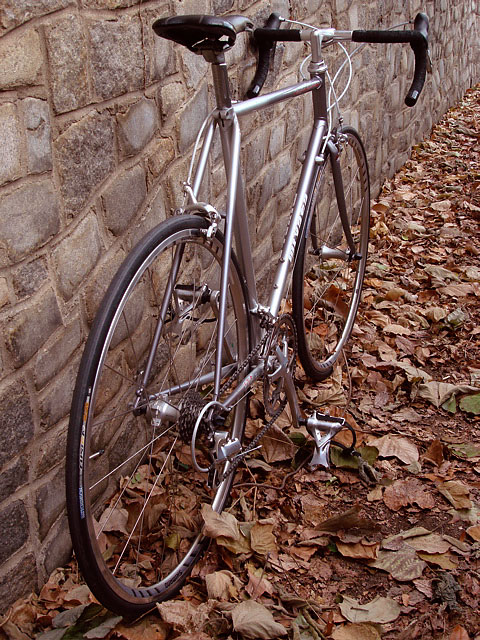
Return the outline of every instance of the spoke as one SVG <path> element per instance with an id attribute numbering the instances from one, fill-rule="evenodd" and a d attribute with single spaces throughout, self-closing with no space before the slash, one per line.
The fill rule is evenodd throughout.
<path id="1" fill-rule="evenodd" d="M 151 446 L 160 438 L 167 433 L 172 429 L 174 425 L 172 425 L 163 432 L 154 438 L 141 448 L 134 453 L 128 458 L 107 474 L 93 484 L 89 489 L 91 491 L 98 485 L 129 462 L 139 454 L 144 452 L 147 448 Z"/>
<path id="2" fill-rule="evenodd" d="M 161 476 L 166 465 L 168 459 L 177 441 L 178 435 L 173 442 L 171 447 L 167 455 L 164 463 L 158 474 L 145 502 L 128 538 L 123 548 L 115 567 L 112 572 L 114 576 L 116 572 L 128 546 L 138 524 L 144 513 L 149 500 Z"/>

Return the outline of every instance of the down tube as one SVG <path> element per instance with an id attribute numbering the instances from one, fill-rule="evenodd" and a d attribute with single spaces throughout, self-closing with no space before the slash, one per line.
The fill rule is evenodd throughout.
<path id="1" fill-rule="evenodd" d="M 288 273 L 293 263 L 297 241 L 303 218 L 307 201 L 308 192 L 314 172 L 317 154 L 324 136 L 327 125 L 326 121 L 322 119 L 314 123 L 308 146 L 290 221 L 275 276 L 272 292 L 269 303 L 269 310 L 273 317 L 277 317 L 286 288 Z"/>

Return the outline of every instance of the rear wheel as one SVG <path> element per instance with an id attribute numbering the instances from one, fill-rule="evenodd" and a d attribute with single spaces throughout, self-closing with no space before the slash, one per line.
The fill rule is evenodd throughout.
<path id="1" fill-rule="evenodd" d="M 137 616 L 154 607 L 154 603 L 171 597 L 183 584 L 204 548 L 202 510 L 206 504 L 221 513 L 229 494 L 234 474 L 222 478 L 230 463 L 221 464 L 215 473 L 199 472 L 210 467 L 214 458 L 213 429 L 223 432 L 223 439 L 242 439 L 246 416 L 246 397 L 226 415 L 216 413 L 216 425 L 212 426 L 206 406 L 212 400 L 217 340 L 219 295 L 223 241 L 220 233 L 209 239 L 204 233 L 209 224 L 199 216 L 178 216 L 153 229 L 131 253 L 115 277 L 101 305 L 87 341 L 74 392 L 68 438 L 67 465 L 67 504 L 71 535 L 79 566 L 94 595 L 108 608 L 122 615 Z M 248 354 L 249 344 L 248 305 L 235 258 L 231 260 L 223 348 L 222 383 Z M 197 425 L 197 433 L 192 447 L 192 434 Z M 206 419 L 197 421 L 201 411 Z"/>
<path id="2" fill-rule="evenodd" d="M 365 150 L 357 132 L 348 126 L 338 131 L 339 162 L 343 183 L 347 215 L 355 248 L 354 253 L 350 251 L 338 208 L 332 171 L 334 160 L 329 152 L 323 165 L 319 167 L 307 203 L 306 222 L 299 240 L 298 255 L 293 274 L 293 314 L 297 328 L 299 357 L 307 375 L 318 382 L 329 376 L 352 330 L 361 295 L 368 250 L 370 194 L 368 168 Z"/>

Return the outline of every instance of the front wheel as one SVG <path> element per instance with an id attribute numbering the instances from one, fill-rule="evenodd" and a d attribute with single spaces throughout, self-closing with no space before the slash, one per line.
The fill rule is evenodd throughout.
<path id="1" fill-rule="evenodd" d="M 212 430 L 220 429 L 226 438 L 242 440 L 246 416 L 246 397 L 226 415 L 215 415 L 216 425 L 206 419 L 211 415 L 206 408 L 213 395 L 223 243 L 220 231 L 213 238 L 206 238 L 207 221 L 198 216 L 177 216 L 153 229 L 128 256 L 110 286 L 95 319 L 82 358 L 72 404 L 67 451 L 67 507 L 74 550 L 85 580 L 99 601 L 113 611 L 132 618 L 154 608 L 155 602 L 170 598 L 181 587 L 205 547 L 202 532 L 202 507 L 207 504 L 220 513 L 229 495 L 234 473 L 227 476 L 228 462 L 207 473 L 198 471 L 212 466 L 214 448 Z M 231 256 L 220 381 L 222 385 L 249 352 L 248 304 L 236 260 Z M 206 420 L 196 423 L 202 410 Z"/>
<path id="2" fill-rule="evenodd" d="M 363 145 L 356 131 L 348 126 L 337 131 L 338 160 L 342 176 L 347 216 L 354 244 L 354 252 L 350 250 L 338 207 L 333 176 L 333 164 L 335 160 L 331 153 L 327 153 L 325 161 L 317 170 L 307 202 L 305 221 L 299 240 L 297 259 L 294 270 L 292 294 L 293 314 L 297 328 L 299 357 L 306 373 L 312 379 L 318 381 L 325 379 L 330 373 L 352 331 L 360 299 L 368 251 L 370 194 L 367 159 Z"/>

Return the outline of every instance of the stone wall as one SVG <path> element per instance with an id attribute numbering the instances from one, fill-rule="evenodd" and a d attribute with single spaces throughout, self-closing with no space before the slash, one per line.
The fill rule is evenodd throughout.
<path id="1" fill-rule="evenodd" d="M 479 20 L 477 0 L 301 0 L 273 0 L 272 4 L 247 0 L 115 0 L 2 0 L 0 7 L 0 365 L 0 609 L 42 583 L 54 568 L 67 560 L 70 550 L 64 507 L 64 452 L 70 399 L 82 346 L 102 293 L 127 251 L 147 230 L 169 215 L 179 196 L 195 132 L 212 103 L 207 64 L 200 58 L 153 36 L 150 26 L 154 18 L 177 13 L 244 13 L 261 22 L 274 9 L 294 18 L 346 28 L 388 26 L 406 21 L 423 8 L 431 17 L 433 75 L 428 78 L 426 89 L 415 110 L 402 105 L 412 68 L 412 55 L 408 46 L 365 48 L 355 59 L 356 74 L 348 95 L 347 120 L 365 132 L 375 194 L 382 180 L 404 163 L 413 144 L 429 133 L 431 126 L 480 76 L 478 64 Z M 308 101 L 275 107 L 245 120 L 246 182 L 258 272 L 279 247 L 284 234 L 274 220 L 285 219 L 306 135 L 310 110 Z M 295 80 L 304 45 L 279 46 L 268 89 Z M 242 35 L 228 57 L 237 96 L 248 86 L 253 70 L 252 51 Z M 212 164 L 207 187 L 212 197 L 222 199 L 224 181 L 219 167 Z"/>

